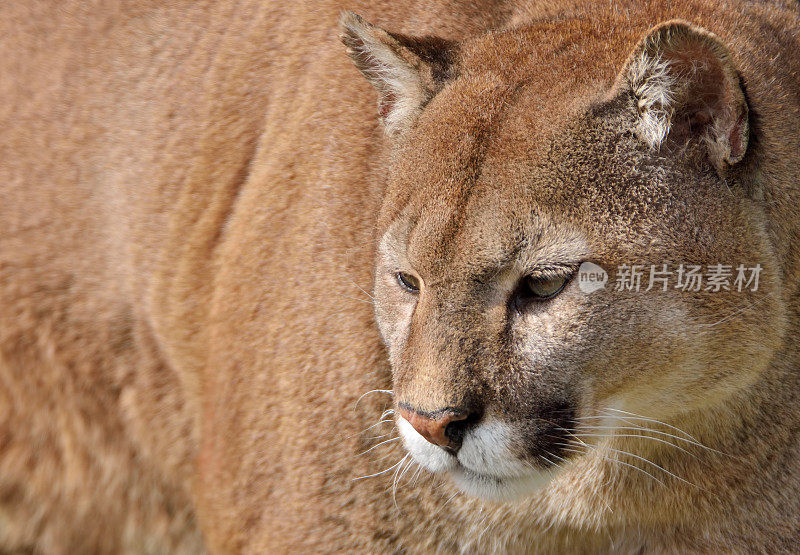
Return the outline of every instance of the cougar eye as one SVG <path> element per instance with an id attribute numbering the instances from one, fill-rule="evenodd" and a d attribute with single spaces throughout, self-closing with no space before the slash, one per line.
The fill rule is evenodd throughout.
<path id="1" fill-rule="evenodd" d="M 532 302 L 539 302 L 548 300 L 559 294 L 564 288 L 569 280 L 569 276 L 563 275 L 543 275 L 539 276 L 527 276 L 521 282 L 515 296 L 515 302 L 518 309 L 526 304 Z"/>
<path id="2" fill-rule="evenodd" d="M 398 272 L 396 275 L 397 280 L 401 286 L 411 293 L 418 293 L 420 287 L 419 280 L 412 275 L 404 272 Z"/>

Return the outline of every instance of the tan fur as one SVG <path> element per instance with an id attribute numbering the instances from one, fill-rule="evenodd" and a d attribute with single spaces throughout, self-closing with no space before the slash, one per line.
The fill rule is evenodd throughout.
<path id="1" fill-rule="evenodd" d="M 800 190 L 800 9 L 795 1 L 777 2 L 467 2 L 109 2 L 101 6 L 80 2 L 4 2 L 0 13 L 0 289 L 0 550 L 12 552 L 488 552 L 793 552 L 800 540 L 798 383 Z M 670 475 L 632 457 L 574 456 L 537 495 L 510 504 L 473 499 L 430 473 L 381 473 L 406 454 L 397 440 L 358 455 L 394 435 L 391 422 L 363 432 L 401 397 L 429 407 L 481 391 L 503 417 L 531 390 L 541 399 L 581 383 L 579 415 L 613 401 L 684 430 L 714 451 L 617 438 L 608 444 L 659 464 Z M 501 372 L 512 364 L 500 347 L 503 291 L 517 274 L 492 274 L 492 287 L 478 295 L 471 279 L 506 256 L 522 237 L 536 244 L 514 268 L 552 257 L 587 258 L 610 267 L 628 261 L 760 262 L 765 269 L 759 294 L 598 296 L 564 295 L 558 311 L 524 330 L 540 338 L 531 348 L 553 364 L 537 368 L 556 382 Z M 637 102 L 633 63 L 648 29 L 678 17 L 702 28 L 697 48 L 710 45 L 727 85 L 705 135 L 680 142 L 674 117 L 692 103 Z M 375 108 L 377 92 L 357 73 L 338 39 L 341 9 L 352 9 L 397 41 L 388 62 L 408 64 L 415 103 L 384 133 Z M 414 308 L 384 281 L 391 260 L 411 265 L 430 289 Z M 450 48 L 444 73 L 414 48 Z M 650 107 L 670 132 L 641 132 L 642 110 Z M 731 110 L 743 89 L 749 111 L 750 139 Z M 647 98 L 671 79 L 640 90 Z"/>

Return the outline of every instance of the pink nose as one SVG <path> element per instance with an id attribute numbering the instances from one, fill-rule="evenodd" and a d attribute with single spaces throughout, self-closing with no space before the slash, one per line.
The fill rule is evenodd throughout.
<path id="1" fill-rule="evenodd" d="M 409 422 L 413 428 L 429 442 L 438 446 L 451 449 L 457 449 L 460 445 L 460 434 L 450 434 L 454 437 L 448 437 L 446 430 L 450 423 L 466 420 L 468 415 L 464 412 L 448 410 L 441 411 L 431 414 L 424 414 L 407 408 L 401 407 L 399 408 L 401 416 Z"/>

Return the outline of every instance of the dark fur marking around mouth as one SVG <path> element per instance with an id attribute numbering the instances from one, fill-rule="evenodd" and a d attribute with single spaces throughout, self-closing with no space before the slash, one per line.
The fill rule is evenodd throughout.
<path id="1" fill-rule="evenodd" d="M 524 439 L 528 455 L 536 458 L 538 463 L 543 463 L 552 456 L 567 459 L 571 454 L 565 450 L 565 446 L 569 441 L 575 430 L 575 409 L 572 403 L 564 401 L 542 407 L 532 416 L 537 425 L 529 427 L 524 433 Z M 546 466 L 554 466 L 555 461 Z"/>

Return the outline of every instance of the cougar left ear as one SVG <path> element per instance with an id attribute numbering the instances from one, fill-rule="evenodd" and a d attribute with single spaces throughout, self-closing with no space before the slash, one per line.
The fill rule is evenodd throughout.
<path id="1" fill-rule="evenodd" d="M 737 70 L 734 66 L 729 52 L 716 35 L 684 21 L 672 20 L 652 28 L 631 54 L 618 78 L 618 83 L 630 90 L 636 99 L 638 113 L 637 134 L 654 149 L 665 143 L 686 142 L 694 137 L 707 143 L 709 160 L 719 169 L 738 163 L 744 157 L 748 143 L 748 107 Z"/>
<path id="2" fill-rule="evenodd" d="M 340 37 L 356 66 L 379 93 L 378 112 L 388 135 L 396 135 L 411 126 L 427 102 L 455 75 L 456 44 L 437 37 L 411 37 L 389 32 L 372 25 L 353 12 L 343 12 L 340 22 L 342 33 Z"/>

